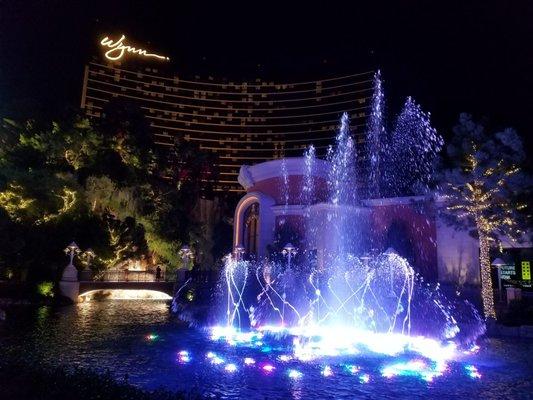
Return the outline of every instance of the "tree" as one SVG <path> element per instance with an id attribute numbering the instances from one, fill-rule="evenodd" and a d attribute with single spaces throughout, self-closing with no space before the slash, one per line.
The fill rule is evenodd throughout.
<path id="1" fill-rule="evenodd" d="M 196 197 L 182 195 L 170 180 L 161 177 L 152 143 L 146 145 L 146 134 L 142 122 L 120 124 L 120 118 L 106 120 L 108 133 L 116 129 L 116 136 L 106 137 L 101 126 L 96 128 L 86 119 L 76 115 L 57 122 L 40 124 L 32 120 L 22 124 L 9 120 L 0 120 L 0 225 L 11 232 L 17 232 L 18 240 L 5 241 L 0 256 L 0 265 L 12 270 L 29 271 L 31 276 L 44 276 L 54 269 L 63 266 L 62 250 L 65 244 L 75 239 L 81 245 L 94 248 L 98 257 L 93 262 L 110 266 L 132 257 L 147 257 L 151 260 L 159 259 L 174 267 L 181 262 L 178 253 L 181 243 L 189 240 L 190 233 L 197 225 L 188 210 L 196 203 Z"/>
<path id="2" fill-rule="evenodd" d="M 447 203 L 445 211 L 451 218 L 451 222 L 460 228 L 467 229 L 479 240 L 482 294 L 484 313 L 486 318 L 496 318 L 492 285 L 489 252 L 491 244 L 499 241 L 502 234 L 517 239 L 523 238 L 528 225 L 527 205 L 524 201 L 531 189 L 531 177 L 521 171 L 521 165 L 525 160 L 525 155 L 520 138 L 514 130 L 508 129 L 491 134 L 487 133 L 482 125 L 473 121 L 470 115 L 461 114 L 459 123 L 454 130 L 454 136 L 447 149 L 449 168 L 444 170 L 442 187 Z"/>

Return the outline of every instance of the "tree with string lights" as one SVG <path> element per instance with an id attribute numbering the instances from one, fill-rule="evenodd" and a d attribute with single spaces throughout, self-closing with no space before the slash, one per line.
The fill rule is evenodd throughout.
<path id="1" fill-rule="evenodd" d="M 525 160 L 525 155 L 520 138 L 512 128 L 489 134 L 481 124 L 474 122 L 468 114 L 461 114 L 459 123 L 454 129 L 454 136 L 447 148 L 447 157 L 448 169 L 444 169 L 442 176 L 443 182 L 441 187 L 446 201 L 445 214 L 456 227 L 469 230 L 471 234 L 479 240 L 481 277 L 481 291 L 485 318 L 496 318 L 491 273 L 491 265 L 489 253 L 491 246 L 497 245 L 503 236 L 519 240 L 525 236 L 528 226 L 531 221 L 527 204 L 528 194 L 531 189 L 531 177 L 522 171 L 521 166 Z"/>

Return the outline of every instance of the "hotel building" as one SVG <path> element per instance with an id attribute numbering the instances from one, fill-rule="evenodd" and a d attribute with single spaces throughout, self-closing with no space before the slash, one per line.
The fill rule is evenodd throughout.
<path id="1" fill-rule="evenodd" d="M 195 76 L 191 79 L 184 79 L 167 71 L 169 66 L 163 65 L 156 68 L 145 63 L 139 64 L 96 60 L 85 66 L 81 106 L 87 115 L 94 118 L 102 117 L 106 104 L 113 100 L 122 99 L 137 104 L 151 126 L 155 143 L 162 146 L 172 146 L 175 140 L 179 139 L 196 143 L 200 149 L 214 153 L 217 159 L 218 177 L 213 186 L 215 191 L 243 192 L 243 188 L 237 181 L 241 165 L 247 164 L 251 165 L 278 158 L 301 156 L 305 148 L 311 144 L 315 146 L 319 157 L 324 156 L 335 135 L 340 116 L 347 111 L 351 119 L 352 132 L 357 143 L 364 143 L 364 135 L 371 98 L 373 71 L 304 82 L 278 83 L 258 79 L 250 82 L 238 82 Z"/>

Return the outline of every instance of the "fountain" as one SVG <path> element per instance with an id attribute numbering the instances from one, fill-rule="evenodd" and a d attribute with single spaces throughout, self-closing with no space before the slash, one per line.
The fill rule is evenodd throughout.
<path id="1" fill-rule="evenodd" d="M 383 98 L 379 95 L 375 99 L 372 126 L 374 138 L 370 145 L 369 188 L 361 191 L 361 164 L 358 160 L 359 153 L 350 133 L 348 116 L 344 114 L 341 119 L 335 145 L 330 148 L 326 160 L 318 160 L 313 146 L 309 147 L 301 159 L 284 159 L 279 162 L 279 198 L 276 205 L 270 207 L 278 218 L 270 230 L 279 231 L 296 225 L 298 243 L 279 242 L 269 247 L 270 254 L 244 257 L 244 234 L 236 239 L 236 252 L 226 257 L 220 285 L 225 311 L 216 326 L 209 328 L 212 341 L 252 351 L 243 361 L 248 366 L 256 361 L 249 355 L 275 352 L 281 361 L 322 363 L 337 358 L 345 361 L 370 357 L 383 357 L 386 361 L 381 371 L 382 376 L 415 375 L 429 382 L 449 371 L 449 364 L 459 359 L 464 352 L 476 351 L 475 339 L 484 332 L 484 325 L 475 308 L 469 302 L 455 298 L 449 299 L 441 292 L 438 284 L 429 283 L 401 256 L 392 248 L 382 252 L 372 248 L 370 218 L 370 211 L 363 201 L 361 192 L 371 196 L 380 195 L 382 188 L 374 187 L 383 183 L 381 168 L 386 157 L 375 143 L 386 140 L 383 125 Z M 430 155 L 438 151 L 443 142 L 429 125 L 426 117 L 409 98 L 390 143 L 399 143 L 410 138 L 405 125 L 412 124 L 430 140 L 420 149 L 422 162 L 430 164 Z M 360 372 L 357 366 L 344 363 L 346 369 L 357 375 L 362 383 L 370 379 L 370 375 Z M 415 171 L 422 174 L 430 173 L 430 165 L 421 166 L 419 159 Z M 262 366 L 264 373 L 272 373 L 277 366 L 270 363 Z M 299 379 L 301 373 L 298 369 L 289 369 L 289 377 Z M 321 370 L 324 377 L 335 372 L 330 364 Z M 300 178 L 295 180 L 289 171 L 299 168 Z M 418 181 L 427 185 L 429 178 L 422 175 Z M 388 178 L 392 177 L 390 168 L 382 174 Z M 409 180 L 409 190 L 414 187 L 414 179 Z M 390 179 L 383 187 L 390 191 Z M 396 153 L 391 159 L 400 162 Z M 212 363 L 219 358 L 208 356 Z M 235 370 L 233 364 L 225 370 Z"/>

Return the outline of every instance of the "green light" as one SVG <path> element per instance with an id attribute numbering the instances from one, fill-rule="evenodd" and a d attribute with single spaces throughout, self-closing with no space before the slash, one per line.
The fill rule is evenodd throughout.
<path id="1" fill-rule="evenodd" d="M 531 280 L 531 272 L 530 261 L 523 261 L 521 262 L 522 272 L 522 279 L 525 280 Z"/>

